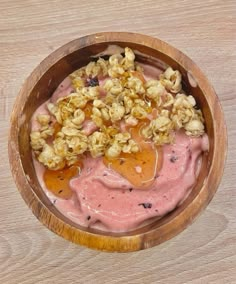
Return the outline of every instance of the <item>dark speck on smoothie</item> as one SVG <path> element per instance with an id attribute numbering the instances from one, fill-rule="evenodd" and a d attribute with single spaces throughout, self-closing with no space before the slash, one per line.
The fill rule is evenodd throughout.
<path id="1" fill-rule="evenodd" d="M 126 162 L 124 160 L 120 160 L 120 165 L 124 164 Z"/>
<path id="2" fill-rule="evenodd" d="M 55 200 L 57 199 L 53 200 L 53 204 L 55 204 L 57 200 Z"/>
<path id="3" fill-rule="evenodd" d="M 99 204 L 98 207 L 101 207 L 101 204 Z"/>
<path id="4" fill-rule="evenodd" d="M 142 206 L 146 209 L 149 208 L 153 207 L 152 206 L 152 203 L 140 203 L 137 205 Z"/>
<path id="5" fill-rule="evenodd" d="M 64 190 L 59 190 L 58 194 L 59 193 L 60 195 L 63 191 Z"/>
<path id="6" fill-rule="evenodd" d="M 111 199 L 114 199 L 114 197 L 111 197 Z"/>
<path id="7" fill-rule="evenodd" d="M 88 215 L 87 220 L 90 220 L 91 218 L 91 216 L 89 216 Z"/>
<path id="8" fill-rule="evenodd" d="M 133 188 L 129 188 L 129 191 L 132 192 Z"/>
<path id="9" fill-rule="evenodd" d="M 104 173 L 103 176 L 107 176 L 107 173 Z"/>
<path id="10" fill-rule="evenodd" d="M 192 157 L 192 153 L 191 149 L 188 149 L 189 158 L 191 161 Z"/>
<path id="11" fill-rule="evenodd" d="M 99 86 L 99 82 L 97 77 L 93 77 L 95 78 L 88 78 L 87 81 L 88 86 L 95 87 L 95 86 Z"/>
<path id="12" fill-rule="evenodd" d="M 170 160 L 171 163 L 175 163 L 178 159 L 178 157 L 176 156 L 172 156 L 170 159 Z"/>

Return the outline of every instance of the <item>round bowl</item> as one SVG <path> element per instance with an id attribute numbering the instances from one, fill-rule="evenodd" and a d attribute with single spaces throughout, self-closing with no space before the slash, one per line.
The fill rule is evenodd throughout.
<path id="1" fill-rule="evenodd" d="M 17 186 L 23 198 L 34 214 L 42 223 L 52 231 L 66 239 L 75 243 L 99 250 L 124 252 L 141 250 L 157 245 L 173 237 L 185 229 L 207 205 L 214 195 L 222 177 L 226 154 L 227 142 L 226 127 L 220 104 L 214 90 L 204 75 L 194 62 L 181 52 L 163 41 L 147 36 L 133 33 L 109 32 L 107 33 L 99 33 L 83 37 L 70 42 L 53 52 L 42 62 L 36 68 L 26 80 L 16 99 L 11 118 L 11 125 L 9 139 L 9 155 L 11 170 Z M 37 107 L 49 98 L 63 79 L 75 70 L 85 65 L 91 60 L 91 56 L 104 52 L 110 45 L 127 46 L 136 51 L 136 60 L 159 66 L 163 63 L 181 71 L 186 91 L 194 96 L 205 117 L 206 129 L 209 139 L 209 152 L 203 156 L 201 169 L 195 185 L 191 193 L 183 203 L 173 211 L 162 218 L 131 232 L 123 233 L 109 233 L 82 227 L 74 223 L 61 214 L 48 199 L 38 183 L 33 164 L 29 138 L 31 117 Z"/>

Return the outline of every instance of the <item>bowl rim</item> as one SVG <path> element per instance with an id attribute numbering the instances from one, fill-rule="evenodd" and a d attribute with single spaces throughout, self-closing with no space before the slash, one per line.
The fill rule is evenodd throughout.
<path id="1" fill-rule="evenodd" d="M 113 252 L 126 252 L 135 251 L 151 247 L 169 239 L 178 234 L 194 221 L 194 220 L 206 207 L 213 197 L 220 183 L 223 173 L 226 159 L 227 149 L 227 132 L 223 112 L 218 98 L 213 88 L 206 77 L 195 63 L 186 55 L 174 47 L 165 42 L 160 39 L 141 34 L 126 32 L 102 32 L 81 37 L 71 41 L 60 47 L 47 56 L 33 71 L 25 81 L 20 91 L 15 100 L 11 116 L 11 123 L 8 140 L 8 151 L 11 171 L 17 187 L 23 198 L 33 213 L 47 228 L 66 239 L 75 243 L 99 250 Z M 19 126 L 19 105 L 26 90 L 31 86 L 31 91 L 34 86 L 31 84 L 33 77 L 35 82 L 57 62 L 67 55 L 79 49 L 96 44 L 114 42 L 135 43 L 140 45 L 144 45 L 167 55 L 173 59 L 186 70 L 190 70 L 197 82 L 203 93 L 207 94 L 206 98 L 212 114 L 216 114 L 220 119 L 216 122 L 213 118 L 213 125 L 214 137 L 219 137 L 222 139 L 215 139 L 213 153 L 212 162 L 210 166 L 209 172 L 199 193 L 175 218 L 170 220 L 159 227 L 144 233 L 133 235 L 121 236 L 101 235 L 86 231 L 83 231 L 65 222 L 53 214 L 41 201 L 34 192 L 26 176 L 21 162 L 21 158 L 19 152 L 18 134 Z M 218 170 L 218 175 L 215 176 L 213 169 L 216 165 Z M 39 78 L 34 78 L 37 72 Z M 217 149 L 222 149 L 217 154 Z M 211 185 L 214 180 L 213 187 Z M 37 210 L 35 205 L 37 203 Z"/>

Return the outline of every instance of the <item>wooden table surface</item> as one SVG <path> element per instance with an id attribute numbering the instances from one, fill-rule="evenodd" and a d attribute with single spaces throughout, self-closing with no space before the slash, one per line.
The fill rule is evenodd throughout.
<path id="1" fill-rule="evenodd" d="M 236 55 L 235 51 L 236 39 L 235 21 L 236 17 L 236 2 L 219 0 L 177 1 L 132 0 L 128 1 L 106 0 L 54 1 L 38 0 L 0 0 L 0 7 L 0 147 L 0 283 L 144 283 L 236 283 L 236 130 L 236 101 L 235 97 Z M 133 31 L 157 37 L 173 45 L 184 52 L 198 64 L 213 84 L 222 104 L 228 128 L 228 157 L 223 180 L 214 198 L 208 207 L 192 226 L 173 239 L 159 246 L 139 252 L 123 254 L 94 251 L 68 242 L 54 234 L 42 225 L 33 215 L 24 202 L 17 190 L 12 178 L 8 163 L 7 142 L 10 114 L 16 96 L 24 80 L 35 67 L 52 51 L 69 41 L 81 36 L 102 31 Z"/>

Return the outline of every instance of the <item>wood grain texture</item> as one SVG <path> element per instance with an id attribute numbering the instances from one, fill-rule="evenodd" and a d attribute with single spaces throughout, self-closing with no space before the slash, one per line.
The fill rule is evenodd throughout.
<path id="1" fill-rule="evenodd" d="M 7 1 L 1 0 L 0 5 L 1 16 L 0 21 L 0 106 L 1 129 L 0 142 L 1 147 L 0 158 L 0 217 L 0 279 L 2 283 L 150 283 L 236 283 L 235 267 L 236 263 L 236 194 L 235 188 L 236 140 L 235 59 L 235 25 L 236 9 L 234 1 L 153 1 L 127 1 L 122 4 L 117 1 L 42 1 Z M 93 251 L 71 244 L 52 233 L 40 224 L 27 207 L 17 191 L 8 166 L 7 149 L 8 120 L 13 103 L 23 81 L 36 65 L 53 50 L 72 39 L 91 33 L 111 30 L 140 32 L 163 39 L 189 55 L 201 68 L 211 81 L 221 101 L 227 122 L 229 139 L 229 148 L 227 164 L 221 185 L 213 200 L 201 217 L 189 228 L 177 237 L 157 247 L 143 251 L 127 254 L 110 254 Z"/>

